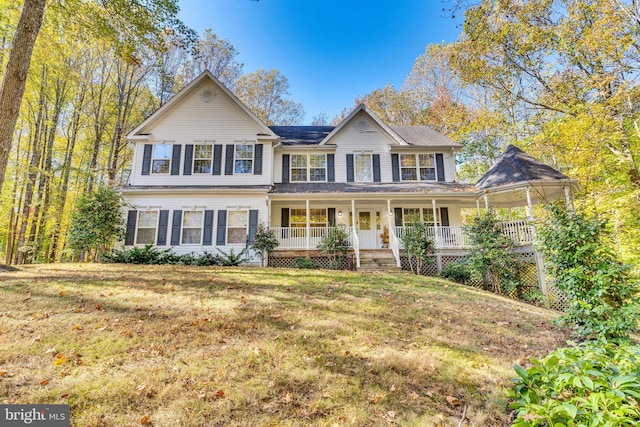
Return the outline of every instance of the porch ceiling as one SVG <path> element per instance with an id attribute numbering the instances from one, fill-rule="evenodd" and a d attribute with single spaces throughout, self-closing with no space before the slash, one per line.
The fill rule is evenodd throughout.
<path id="1" fill-rule="evenodd" d="M 559 200 L 565 200 L 565 188 L 569 188 L 573 194 L 579 188 L 576 180 L 565 179 L 567 180 L 549 181 L 536 181 L 524 182 L 488 189 L 479 195 L 486 194 L 489 200 L 489 205 L 493 207 L 523 207 L 528 205 L 526 192 L 527 186 L 529 188 L 532 205 L 547 204 Z"/>

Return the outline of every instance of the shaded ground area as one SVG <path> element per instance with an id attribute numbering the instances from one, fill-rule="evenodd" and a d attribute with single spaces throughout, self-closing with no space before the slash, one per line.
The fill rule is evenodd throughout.
<path id="1" fill-rule="evenodd" d="M 557 313 L 443 281 L 406 274 L 377 274 L 281 269 L 59 264 L 23 267 L 20 271 L 0 273 L 0 398 L 3 403 L 70 403 L 73 426 L 153 425 L 158 426 L 288 426 L 329 425 L 485 426 L 509 424 L 504 394 L 514 376 L 511 366 L 565 344 L 566 336 L 551 324 Z"/>

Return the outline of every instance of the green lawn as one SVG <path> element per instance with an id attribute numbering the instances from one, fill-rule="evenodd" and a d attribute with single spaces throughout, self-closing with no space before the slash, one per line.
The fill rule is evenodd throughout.
<path id="1" fill-rule="evenodd" d="M 514 376 L 512 365 L 543 354 L 565 343 L 566 335 L 550 323 L 557 313 L 440 280 L 404 274 L 367 274 L 310 270 L 163 266 L 133 266 L 90 264 L 58 264 L 21 267 L 19 272 L 0 272 L 0 400 L 4 403 L 70 403 L 73 426 L 343 426 L 508 425 L 508 409 L 504 393 Z"/>

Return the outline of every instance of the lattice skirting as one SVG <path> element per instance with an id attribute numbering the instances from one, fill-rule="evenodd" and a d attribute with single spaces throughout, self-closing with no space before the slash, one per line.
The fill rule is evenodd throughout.
<path id="1" fill-rule="evenodd" d="M 296 261 L 299 257 L 269 257 L 268 264 L 269 267 L 286 268 L 297 268 L 298 266 Z M 323 269 L 331 269 L 332 265 L 332 261 L 330 257 L 324 256 L 311 256 L 309 257 L 302 257 L 310 259 L 318 263 L 319 267 Z M 352 254 L 347 256 L 348 257 L 342 259 L 339 270 L 355 270 L 355 265 Z"/>

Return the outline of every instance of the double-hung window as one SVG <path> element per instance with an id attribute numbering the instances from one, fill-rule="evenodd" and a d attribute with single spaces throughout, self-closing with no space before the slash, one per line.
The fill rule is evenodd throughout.
<path id="1" fill-rule="evenodd" d="M 172 145 L 168 144 L 153 144 L 152 163 L 152 173 L 157 174 L 168 174 L 170 171 L 170 166 L 172 150 Z"/>
<path id="2" fill-rule="evenodd" d="M 355 181 L 358 182 L 373 182 L 373 171 L 372 154 L 354 153 Z"/>
<path id="3" fill-rule="evenodd" d="M 436 169 L 435 154 L 400 154 L 401 171 L 402 181 L 432 181 L 436 180 Z"/>
<path id="4" fill-rule="evenodd" d="M 235 144 L 234 167 L 234 174 L 249 174 L 253 173 L 254 146 L 249 144 Z"/>
<path id="5" fill-rule="evenodd" d="M 248 220 L 249 212 L 246 210 L 241 210 L 237 211 L 228 211 L 227 238 L 227 244 L 245 244 L 247 239 L 248 229 Z"/>
<path id="6" fill-rule="evenodd" d="M 197 174 L 199 173 L 206 174 L 210 174 L 212 169 L 212 160 L 213 146 L 209 144 L 210 145 L 195 145 L 194 148 L 193 173 Z"/>
<path id="7" fill-rule="evenodd" d="M 434 212 L 432 208 L 403 208 L 403 221 L 405 226 L 410 226 L 418 222 L 422 222 L 429 226 L 437 225 L 437 218 L 434 218 Z M 435 212 L 439 212 L 439 208 L 438 210 Z"/>
<path id="8" fill-rule="evenodd" d="M 137 226 L 136 237 L 135 244 L 155 244 L 156 240 L 158 219 L 158 210 L 150 210 L 146 211 L 138 211 Z"/>
<path id="9" fill-rule="evenodd" d="M 202 240 L 202 229 L 204 216 L 203 211 L 184 211 L 182 221 L 182 233 L 181 244 L 201 244 Z"/>
<path id="10" fill-rule="evenodd" d="M 325 182 L 327 179 L 327 162 L 325 154 L 291 154 L 291 182 Z"/>

